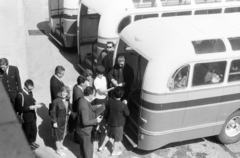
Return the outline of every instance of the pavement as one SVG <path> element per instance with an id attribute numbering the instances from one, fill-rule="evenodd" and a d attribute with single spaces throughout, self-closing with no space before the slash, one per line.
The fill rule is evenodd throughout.
<path id="1" fill-rule="evenodd" d="M 64 66 L 66 70 L 65 75 L 63 78 L 64 83 L 71 86 L 75 85 L 77 77 L 79 74 L 77 52 L 76 48 L 66 50 L 62 48 L 48 36 L 49 31 L 48 22 L 48 0 L 8 0 L 6 1 L 0 1 L 0 36 L 0 57 L 4 57 L 8 59 L 10 64 L 18 66 L 23 84 L 26 79 L 32 79 L 35 84 L 35 88 L 33 91 L 34 96 L 37 101 L 45 104 L 46 105 L 37 110 L 37 116 L 38 134 L 36 142 L 41 146 L 33 152 L 25 148 L 24 149 L 26 154 L 30 157 L 34 154 L 38 158 L 59 158 L 62 157 L 56 154 L 54 140 L 51 135 L 51 127 L 50 118 L 48 115 L 48 105 L 50 102 L 50 98 L 49 81 L 54 72 L 55 67 L 58 65 Z M 137 149 L 133 149 L 130 144 L 129 145 L 125 139 L 124 140 L 120 147 L 124 154 L 114 157 L 125 158 L 206 158 L 240 158 L 240 143 L 226 146 L 220 143 L 211 137 L 206 139 L 198 139 L 167 146 L 154 151 L 142 151 Z M 67 154 L 67 158 L 74 158 L 79 157 L 79 146 L 73 142 L 73 135 L 67 135 L 63 144 L 69 148 L 69 150 L 63 151 Z M 97 152 L 98 143 L 94 142 L 94 158 L 101 158 L 110 157 L 111 143 L 107 144 L 108 150 Z M 19 127 L 16 123 L 8 122 L 6 118 L 3 119 L 0 117 L 0 132 L 3 126 L 2 122 L 4 122 L 4 127 L 8 128 L 8 131 L 13 131 Z M 0 158 L 10 158 L 21 157 L 20 154 L 11 148 L 9 152 L 13 152 L 12 156 L 3 155 L 5 148 L 3 148 L 4 141 L 0 146 Z M 4 135 L 1 131 L 0 142 L 5 135 L 7 139 L 11 140 L 15 139 L 5 131 Z M 30 35 L 29 32 L 34 32 L 38 35 Z M 26 142 L 22 142 L 23 146 L 26 145 Z M 10 143 L 14 143 L 12 140 Z"/>

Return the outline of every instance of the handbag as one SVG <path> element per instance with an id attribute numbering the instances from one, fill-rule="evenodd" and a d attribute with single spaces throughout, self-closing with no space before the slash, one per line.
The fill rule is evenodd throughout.
<path id="1" fill-rule="evenodd" d="M 24 121 L 22 117 L 22 113 L 19 115 L 18 113 L 17 116 L 18 120 L 20 124 L 24 123 Z M 22 93 L 18 93 L 22 96 L 22 108 L 24 104 L 24 98 Z"/>

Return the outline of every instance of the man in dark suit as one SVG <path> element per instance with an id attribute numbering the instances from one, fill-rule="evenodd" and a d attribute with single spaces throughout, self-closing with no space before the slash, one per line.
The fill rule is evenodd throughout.
<path id="1" fill-rule="evenodd" d="M 35 149 L 39 147 L 39 145 L 35 143 L 37 134 L 36 115 L 35 109 L 36 111 L 36 109 L 41 107 L 41 105 L 36 103 L 35 99 L 33 97 L 32 91 L 34 87 L 34 84 L 32 80 L 29 79 L 25 81 L 24 88 L 22 91 L 17 94 L 16 99 L 16 103 L 15 101 L 16 107 L 16 111 L 21 118 L 22 116 L 23 122 L 22 127 L 28 141 L 31 149 Z"/>
<path id="2" fill-rule="evenodd" d="M 51 101 L 52 101 L 57 98 L 57 95 L 58 93 L 64 85 L 64 84 L 61 79 L 64 75 L 65 71 L 65 68 L 62 66 L 57 66 L 55 69 L 55 74 L 51 77 L 50 81 L 50 85 Z"/>
<path id="3" fill-rule="evenodd" d="M 51 103 L 49 105 L 49 116 L 50 114 L 50 113 L 52 105 L 53 100 L 57 98 L 58 97 L 57 95 L 58 93 L 64 85 L 64 84 L 61 79 L 64 75 L 65 71 L 65 68 L 62 66 L 57 66 L 55 69 L 55 74 L 51 77 L 50 82 L 50 89 L 51 99 Z"/>
<path id="4" fill-rule="evenodd" d="M 106 50 L 105 48 L 99 55 L 97 60 L 97 64 L 100 65 L 104 66 L 105 70 L 105 76 L 107 76 L 107 75 L 111 69 L 113 65 L 113 60 L 114 48 L 115 50 L 114 45 L 114 43 L 110 41 L 108 41 L 107 44 Z"/>
<path id="5" fill-rule="evenodd" d="M 13 107 L 15 106 L 15 100 L 17 93 L 21 91 L 22 87 L 21 86 L 21 82 L 18 68 L 15 66 L 13 66 L 9 65 L 8 60 L 5 58 L 1 58 L 0 61 L 0 77 L 7 93 L 8 93 L 9 98 L 11 103 L 12 103 Z"/>
<path id="6" fill-rule="evenodd" d="M 101 122 L 102 118 L 103 117 L 99 116 L 96 119 L 95 115 L 94 110 L 91 104 L 92 99 L 94 98 L 95 92 L 93 88 L 94 87 L 86 87 L 84 90 L 84 97 L 81 98 L 78 103 L 80 105 L 79 106 L 77 114 L 78 114 L 77 126 L 76 130 L 80 140 L 80 158 L 92 158 L 93 156 L 93 143 L 91 140 L 91 134 L 93 127 L 93 126 L 97 125 L 97 123 Z"/>
<path id="7" fill-rule="evenodd" d="M 87 79 L 83 76 L 79 76 L 77 79 L 77 84 L 73 87 L 72 104 L 72 113 L 69 119 L 69 132 L 71 133 L 73 130 L 74 132 L 74 141 L 77 143 L 79 143 L 79 139 L 77 135 L 76 131 L 74 131 L 76 126 L 77 122 L 76 116 L 77 116 L 78 105 L 78 101 L 83 97 L 84 97 L 83 91 L 87 84 Z"/>

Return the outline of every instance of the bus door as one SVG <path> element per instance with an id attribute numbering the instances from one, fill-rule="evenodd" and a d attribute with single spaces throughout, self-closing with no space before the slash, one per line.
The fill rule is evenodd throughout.
<path id="1" fill-rule="evenodd" d="M 63 45 L 63 35 L 64 37 L 63 30 L 63 22 L 62 18 L 63 14 L 63 0 L 49 0 L 49 21 L 50 29 L 50 34 L 62 47 Z"/>
<path id="2" fill-rule="evenodd" d="M 136 52 L 131 49 L 133 48 L 128 47 L 121 39 L 118 45 L 117 56 L 122 55 L 126 56 L 125 57 L 127 65 L 128 64 L 133 68 L 134 72 L 134 80 L 131 86 L 131 91 L 128 97 L 128 107 L 130 111 L 130 115 L 127 119 L 126 124 L 124 130 L 125 135 L 130 142 L 134 147 L 137 147 L 138 141 L 138 133 L 140 125 L 140 115 L 141 107 L 142 103 L 141 102 L 142 84 L 143 78 L 148 61 L 148 60 Z"/>
<path id="3" fill-rule="evenodd" d="M 98 34 L 98 29 L 100 17 L 101 16 L 92 9 L 87 7 L 83 4 L 81 4 L 80 10 L 78 16 L 79 24 L 78 22 L 79 32 L 79 42 L 80 44 L 85 43 L 92 42 L 96 40 L 97 40 Z"/>
<path id="4" fill-rule="evenodd" d="M 78 50 L 79 60 L 80 66 L 82 62 L 89 63 L 85 61 L 90 61 L 90 64 L 87 66 L 91 66 L 91 68 L 93 64 L 92 62 L 96 55 L 97 54 L 95 49 L 96 49 L 98 34 L 98 28 L 100 19 L 100 15 L 94 10 L 85 6 L 84 4 L 81 4 L 79 10 L 78 17 L 77 30 Z M 81 47 L 79 47 L 83 45 L 88 45 L 90 46 Z"/>
<path id="5" fill-rule="evenodd" d="M 218 124 L 216 122 L 219 110 L 219 106 L 222 100 L 223 88 L 221 85 L 223 81 L 225 72 L 226 61 L 221 61 L 217 62 L 199 63 L 193 65 L 193 72 L 192 81 L 189 81 L 189 85 L 191 85 L 192 89 L 189 93 L 183 122 L 181 136 L 180 141 L 209 136 L 213 135 L 214 127 Z"/>

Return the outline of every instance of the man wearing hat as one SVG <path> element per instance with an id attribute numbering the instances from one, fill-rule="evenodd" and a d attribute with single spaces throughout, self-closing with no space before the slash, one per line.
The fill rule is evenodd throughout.
<path id="1" fill-rule="evenodd" d="M 110 85 L 114 87 L 122 87 L 124 91 L 124 94 L 121 100 L 127 99 L 130 92 L 131 84 L 133 83 L 134 77 L 134 73 L 133 69 L 130 65 L 125 62 L 125 57 L 122 55 L 121 55 L 117 58 L 117 62 L 111 70 L 108 75 L 108 78 L 111 83 Z"/>
<path id="2" fill-rule="evenodd" d="M 105 76 L 104 77 L 105 69 L 102 65 L 98 65 L 96 68 L 96 73 L 97 75 L 94 81 L 94 85 L 96 90 L 96 97 L 95 102 L 96 106 L 98 104 L 106 103 L 107 96 L 109 91 L 113 90 L 114 88 L 114 87 L 107 89 L 107 80 Z"/>

